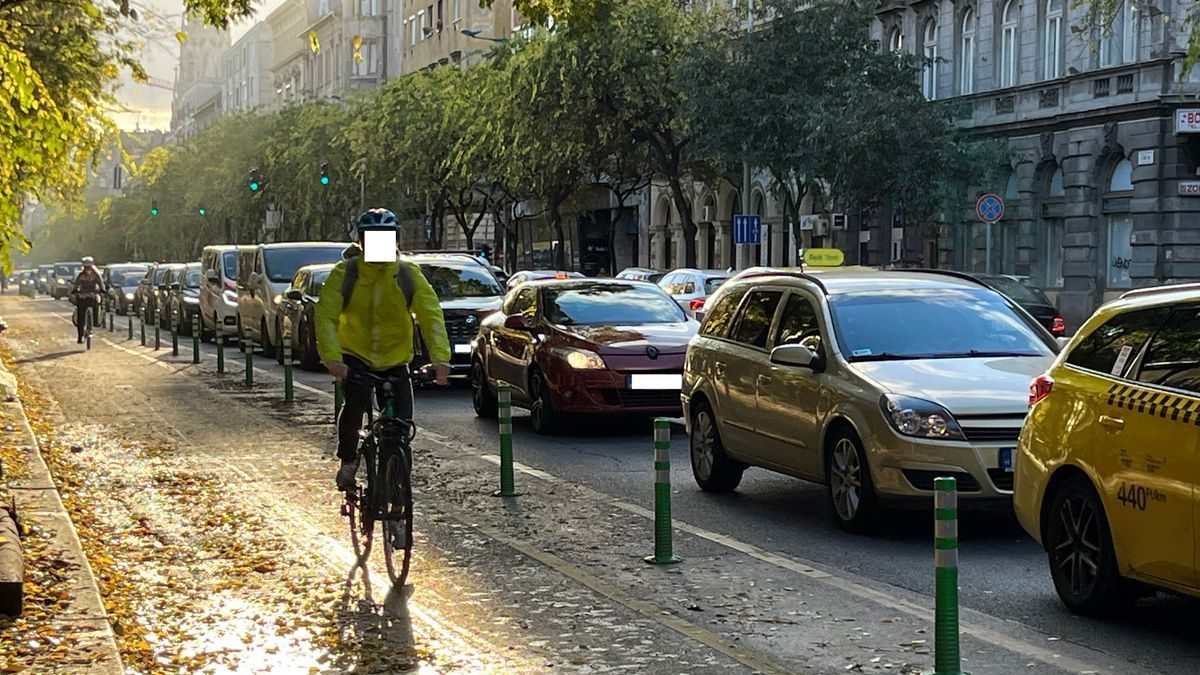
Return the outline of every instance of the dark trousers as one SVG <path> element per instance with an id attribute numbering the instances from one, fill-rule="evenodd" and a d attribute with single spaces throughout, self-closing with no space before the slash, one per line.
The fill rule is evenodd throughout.
<path id="1" fill-rule="evenodd" d="M 342 384 L 344 397 L 342 410 L 338 419 L 338 446 L 337 457 L 343 461 L 352 461 L 356 460 L 359 437 L 359 432 L 362 428 L 365 415 L 372 410 L 374 389 L 372 385 L 346 381 Z M 356 357 L 345 355 L 343 359 L 352 372 L 359 371 L 372 372 L 379 376 L 393 376 L 401 378 L 406 383 L 393 389 L 395 412 L 399 418 L 411 421 L 413 414 L 413 394 L 411 382 L 408 378 L 409 370 L 406 364 L 383 371 L 371 371 L 365 363 Z"/>
<path id="2" fill-rule="evenodd" d="M 93 322 L 93 329 L 99 324 L 99 302 L 95 297 L 88 298 L 81 297 L 77 299 L 77 323 L 78 339 L 83 340 L 86 327 L 86 316 L 85 312 L 92 312 Z"/>

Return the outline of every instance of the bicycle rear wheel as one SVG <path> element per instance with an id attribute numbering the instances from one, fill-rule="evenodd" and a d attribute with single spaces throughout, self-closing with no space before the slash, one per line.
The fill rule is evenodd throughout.
<path id="1" fill-rule="evenodd" d="M 84 310 L 85 317 L 85 332 L 86 346 L 87 350 L 91 350 L 92 346 L 93 320 L 93 312 L 90 307 Z"/>
<path id="2" fill-rule="evenodd" d="M 412 492 L 410 479 L 411 467 L 407 451 L 399 448 L 397 451 L 388 453 L 383 473 L 386 492 L 382 501 L 386 516 L 380 521 L 383 532 L 384 553 L 389 577 L 394 585 L 404 587 L 410 567 L 413 542 L 412 526 L 413 522 Z"/>

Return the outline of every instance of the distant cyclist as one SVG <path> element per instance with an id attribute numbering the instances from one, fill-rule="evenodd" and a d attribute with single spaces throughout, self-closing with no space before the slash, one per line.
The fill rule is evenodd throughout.
<path id="1" fill-rule="evenodd" d="M 98 325 L 100 320 L 99 316 L 100 298 L 102 294 L 106 292 L 103 279 L 95 265 L 95 260 L 91 256 L 82 258 L 83 268 L 74 280 L 70 296 L 76 308 L 77 343 L 83 344 L 86 327 L 85 312 L 92 312 L 93 326 Z"/>
<path id="2" fill-rule="evenodd" d="M 353 490 L 358 464 L 358 442 L 364 416 L 372 407 L 372 386 L 348 380 L 352 370 L 365 370 L 381 376 L 409 379 L 409 364 L 414 356 L 414 328 L 419 324 L 437 384 L 448 384 L 450 347 L 439 299 L 417 265 L 399 260 L 396 245 L 397 221 L 393 213 L 385 209 L 372 209 L 361 216 L 357 226 L 358 242 L 331 271 L 322 288 L 315 317 L 318 352 L 328 371 L 344 386 L 344 404 L 338 422 L 338 457 L 342 461 L 335 480 L 340 491 Z M 411 383 L 396 390 L 397 417 L 410 421 L 414 412 Z"/>

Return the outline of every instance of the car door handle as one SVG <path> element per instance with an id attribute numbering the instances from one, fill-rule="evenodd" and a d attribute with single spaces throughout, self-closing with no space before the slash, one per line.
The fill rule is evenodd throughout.
<path id="1" fill-rule="evenodd" d="M 759 387 L 769 386 L 772 382 L 772 378 L 767 375 L 759 374 L 756 379 L 756 382 Z"/>
<path id="2" fill-rule="evenodd" d="M 724 377 L 726 370 L 726 364 L 723 362 L 714 362 L 714 371 L 718 377 Z"/>
<path id="3" fill-rule="evenodd" d="M 1107 415 L 1101 415 L 1099 418 L 1099 423 L 1104 426 L 1112 429 L 1119 430 L 1123 429 L 1125 425 L 1125 420 Z"/>

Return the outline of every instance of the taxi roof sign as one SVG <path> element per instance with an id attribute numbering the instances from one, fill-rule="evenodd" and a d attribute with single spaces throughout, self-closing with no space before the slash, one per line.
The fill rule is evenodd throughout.
<path id="1" fill-rule="evenodd" d="M 807 249 L 802 252 L 803 265 L 814 267 L 838 267 L 844 265 L 844 253 L 840 249 L 828 248 L 816 248 L 812 249 Z"/>

